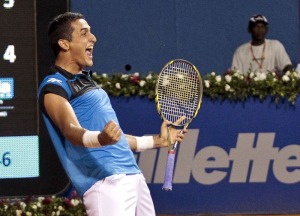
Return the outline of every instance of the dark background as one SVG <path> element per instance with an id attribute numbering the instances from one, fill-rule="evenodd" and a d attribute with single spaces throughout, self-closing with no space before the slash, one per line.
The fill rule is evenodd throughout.
<path id="1" fill-rule="evenodd" d="M 1 31 L 0 49 L 2 56 L 8 45 L 14 45 L 15 47 L 16 60 L 11 64 L 9 60 L 4 60 L 1 55 L 0 72 L 0 77 L 2 78 L 9 77 L 14 79 L 14 98 L 7 100 L 3 100 L 3 107 L 15 107 L 12 109 L 6 110 L 8 114 L 7 117 L 0 118 L 0 136 L 23 136 L 36 134 L 38 129 L 37 117 L 36 94 L 36 70 L 35 46 L 36 38 L 33 34 L 35 31 L 34 1 L 21 1 L 14 5 L 13 9 L 6 9 L 1 5 L 0 11 Z M 20 39 L 20 34 L 16 34 L 17 31 L 22 33 L 22 39 Z M 27 16 L 27 20 L 23 18 Z"/>

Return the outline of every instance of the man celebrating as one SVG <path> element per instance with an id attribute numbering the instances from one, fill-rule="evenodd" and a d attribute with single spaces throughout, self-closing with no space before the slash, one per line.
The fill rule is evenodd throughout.
<path id="1" fill-rule="evenodd" d="M 161 126 L 161 131 L 159 135 L 138 137 L 124 134 L 120 127 L 116 114 L 111 105 L 107 93 L 97 85 L 92 79 L 89 72 L 83 68 L 93 66 L 93 51 L 97 38 L 91 33 L 91 28 L 82 14 L 67 12 L 54 18 L 50 24 L 48 32 L 49 41 L 56 58 L 50 74 L 45 78 L 39 87 L 39 101 L 45 122 L 50 135 L 60 160 L 73 185 L 81 196 L 89 216 L 98 216 L 102 215 L 113 216 L 156 216 L 151 196 L 144 177 L 136 162 L 132 151 L 139 151 L 159 147 L 167 147 L 168 143 L 181 142 L 187 131 L 183 129 L 183 133 L 169 125 L 170 122 L 164 121 Z M 174 123 L 178 124 L 186 117 L 182 117 Z"/>
<path id="2" fill-rule="evenodd" d="M 257 72 L 262 72 L 266 73 L 272 71 L 276 72 L 280 75 L 293 68 L 291 61 L 285 50 L 284 46 L 278 40 L 274 40 L 266 39 L 266 35 L 268 31 L 268 21 L 265 16 L 259 14 L 251 17 L 249 21 L 248 28 L 248 32 L 251 34 L 252 40 L 238 47 L 235 52 L 232 60 L 232 64 L 231 68 L 234 70 L 239 70 L 242 74 L 250 71 Z"/>

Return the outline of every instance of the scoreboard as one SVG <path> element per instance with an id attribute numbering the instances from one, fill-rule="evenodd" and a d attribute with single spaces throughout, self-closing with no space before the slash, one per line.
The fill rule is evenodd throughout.
<path id="1" fill-rule="evenodd" d="M 37 91 L 39 82 L 38 69 L 38 57 L 42 63 L 44 59 L 49 59 L 49 56 L 39 56 L 37 47 L 39 35 L 47 34 L 46 28 L 49 20 L 57 11 L 56 6 L 61 10 L 65 10 L 65 7 L 58 7 L 66 1 L 57 0 L 49 1 L 25 0 L 0 0 L 0 19 L 1 23 L 0 28 L 0 197 L 13 196 L 39 195 L 54 194 L 66 188 L 69 183 L 61 166 L 56 155 L 49 136 L 44 128 L 37 101 Z M 44 11 L 37 11 L 38 7 L 42 8 Z M 47 44 L 46 38 L 41 44 Z M 38 12 L 40 12 L 40 18 L 37 20 Z M 37 32 L 37 22 L 40 26 Z M 44 22 L 41 28 L 41 19 Z M 52 10 L 48 10 L 51 6 Z"/>
<path id="2" fill-rule="evenodd" d="M 0 10 L 0 18 L 1 22 L 0 31 L 0 50 L 1 54 L 0 71 L 0 179 L 7 178 L 18 178 L 39 177 L 39 154 L 38 129 L 37 102 L 36 98 L 37 84 L 36 30 L 35 19 L 35 1 L 21 0 L 2 0 L 2 6 Z"/>

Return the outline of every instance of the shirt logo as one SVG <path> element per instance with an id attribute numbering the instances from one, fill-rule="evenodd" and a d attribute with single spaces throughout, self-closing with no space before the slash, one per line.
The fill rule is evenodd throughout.
<path id="1" fill-rule="evenodd" d="M 55 83 L 56 82 L 60 84 L 62 83 L 62 81 L 58 79 L 54 78 L 50 78 L 47 80 L 47 84 L 49 82 Z"/>

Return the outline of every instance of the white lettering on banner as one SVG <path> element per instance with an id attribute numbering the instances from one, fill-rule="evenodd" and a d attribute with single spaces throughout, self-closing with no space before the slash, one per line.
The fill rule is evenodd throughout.
<path id="1" fill-rule="evenodd" d="M 185 137 L 183 143 L 179 146 L 174 173 L 173 183 L 189 183 L 191 176 L 200 184 L 209 185 L 216 184 L 222 181 L 227 175 L 230 183 L 263 183 L 267 182 L 268 174 L 271 168 L 275 178 L 280 182 L 287 184 L 292 184 L 300 182 L 300 145 L 296 144 L 288 145 L 281 149 L 273 146 L 275 138 L 275 133 L 258 133 L 255 144 L 255 133 L 239 133 L 237 140 L 236 147 L 229 150 L 229 153 L 223 148 L 216 146 L 206 146 L 196 153 L 196 149 L 199 135 L 199 129 L 189 129 L 189 133 Z M 158 184 L 163 183 L 164 179 L 167 156 L 167 149 L 154 149 L 139 153 L 138 159 L 138 163 L 143 172 L 148 183 L 153 183 Z"/>

